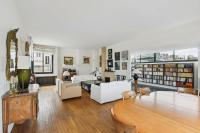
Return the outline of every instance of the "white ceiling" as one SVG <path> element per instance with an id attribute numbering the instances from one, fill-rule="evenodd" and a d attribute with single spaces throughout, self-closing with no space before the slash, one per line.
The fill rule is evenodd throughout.
<path id="1" fill-rule="evenodd" d="M 32 36 L 34 43 L 49 45 L 63 46 L 73 48 L 94 48 L 111 45 L 127 40 L 130 40 L 139 34 L 155 30 L 168 28 L 200 18 L 200 0 L 18 0 L 15 1 L 23 22 L 25 29 Z"/>

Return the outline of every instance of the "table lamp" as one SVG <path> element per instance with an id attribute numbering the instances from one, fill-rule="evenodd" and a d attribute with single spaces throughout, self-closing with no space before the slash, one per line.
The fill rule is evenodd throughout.
<path id="1" fill-rule="evenodd" d="M 69 78 L 70 74 L 71 75 L 68 71 L 64 71 L 63 74 L 64 79 L 66 80 L 66 76 L 69 81 Z"/>
<path id="2" fill-rule="evenodd" d="M 23 90 L 28 89 L 29 82 L 31 73 L 30 66 L 30 56 L 19 56 L 18 59 L 18 68 L 17 66 L 18 70 L 17 68 L 18 80 L 20 89 Z"/>

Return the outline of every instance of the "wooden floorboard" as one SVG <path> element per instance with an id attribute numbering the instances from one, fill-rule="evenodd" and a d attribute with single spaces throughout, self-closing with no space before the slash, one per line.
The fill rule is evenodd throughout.
<path id="1" fill-rule="evenodd" d="M 110 114 L 110 110 L 112 106 L 113 108 L 114 102 L 108 103 L 101 105 L 97 103 L 89 98 L 89 93 L 83 90 L 82 92 L 82 96 L 81 98 L 77 98 L 61 101 L 58 95 L 55 90 L 55 86 L 47 86 L 45 87 L 41 87 L 41 89 L 39 93 L 39 113 L 37 121 L 33 122 L 29 120 L 20 125 L 15 125 L 12 131 L 12 133 L 114 133 L 115 131 L 113 123 Z"/>

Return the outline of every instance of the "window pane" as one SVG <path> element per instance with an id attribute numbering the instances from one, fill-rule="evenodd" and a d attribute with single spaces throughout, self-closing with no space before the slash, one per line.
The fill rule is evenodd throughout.
<path id="1" fill-rule="evenodd" d="M 175 51 L 175 60 L 198 60 L 198 49 L 196 48 L 192 48 L 190 49 L 176 50 Z"/>
<path id="2" fill-rule="evenodd" d="M 139 63 L 140 61 L 140 55 L 135 55 L 132 59 L 132 63 Z"/>
<path id="3" fill-rule="evenodd" d="M 173 61 L 173 51 L 167 51 L 169 52 L 164 52 L 156 53 L 156 61 Z"/>
<path id="4" fill-rule="evenodd" d="M 34 54 L 34 72 L 39 73 L 39 72 L 43 72 L 43 54 L 41 52 L 35 51 Z"/>
<path id="5" fill-rule="evenodd" d="M 141 62 L 154 62 L 154 54 L 141 54 Z"/>
<path id="6" fill-rule="evenodd" d="M 44 53 L 44 72 L 52 72 L 52 54 L 48 53 Z"/>

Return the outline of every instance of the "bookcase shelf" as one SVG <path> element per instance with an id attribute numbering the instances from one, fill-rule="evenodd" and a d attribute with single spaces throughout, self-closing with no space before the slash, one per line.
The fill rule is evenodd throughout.
<path id="1" fill-rule="evenodd" d="M 167 63 L 163 64 L 137 64 L 133 67 L 138 69 L 143 73 L 138 75 L 139 77 L 139 78 L 143 79 L 142 82 L 150 83 L 155 84 L 170 86 L 178 87 L 182 87 L 193 88 L 194 81 L 194 77 L 193 68 L 194 67 L 193 63 Z M 132 69 L 133 71 L 133 68 Z"/>

